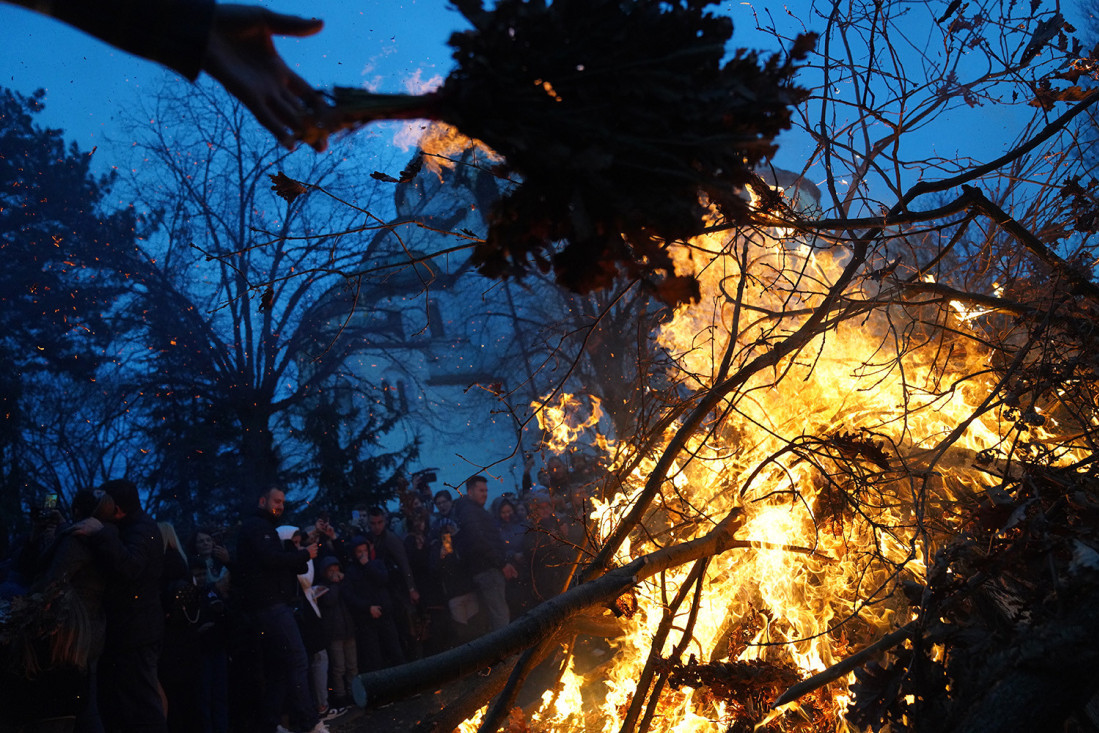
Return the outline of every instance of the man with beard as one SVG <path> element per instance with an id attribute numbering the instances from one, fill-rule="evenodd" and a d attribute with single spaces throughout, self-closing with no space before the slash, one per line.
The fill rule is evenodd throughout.
<path id="1" fill-rule="evenodd" d="M 306 572 L 308 561 L 317 556 L 318 548 L 316 542 L 301 549 L 287 548 L 279 537 L 277 528 L 285 506 L 285 493 L 280 489 L 271 486 L 259 496 L 257 510 L 243 521 L 239 532 L 234 580 L 245 610 L 251 614 L 263 641 L 263 656 L 266 684 L 262 714 L 263 733 L 286 730 L 279 725 L 285 701 L 291 728 L 314 733 L 327 733 L 327 729 L 320 720 L 309 689 L 309 659 L 291 606 L 300 586 L 296 575 Z"/>

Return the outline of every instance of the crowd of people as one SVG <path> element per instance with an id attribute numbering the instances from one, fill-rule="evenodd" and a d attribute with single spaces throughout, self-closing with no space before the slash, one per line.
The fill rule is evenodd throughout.
<path id="1" fill-rule="evenodd" d="M 77 491 L 66 522 L 57 511 L 45 513 L 28 537 L 3 561 L 0 594 L 9 600 L 0 647 L 0 706 L 12 713 L 0 730 L 43 731 L 326 732 L 326 724 L 352 706 L 352 684 L 357 675 L 438 653 L 495 629 L 568 587 L 584 537 L 585 492 L 569 490 L 563 464 L 550 461 L 536 486 L 527 474 L 522 489 L 489 500 L 488 479 L 474 475 L 455 491 L 430 489 L 430 475 L 419 474 L 401 488 L 399 511 L 361 505 L 339 520 L 314 509 L 305 524 L 287 523 L 285 493 L 272 486 L 256 497 L 254 510 L 233 527 L 199 528 L 182 541 L 171 523 L 157 522 L 142 510 L 137 487 L 130 480 L 111 480 L 96 490 Z"/>

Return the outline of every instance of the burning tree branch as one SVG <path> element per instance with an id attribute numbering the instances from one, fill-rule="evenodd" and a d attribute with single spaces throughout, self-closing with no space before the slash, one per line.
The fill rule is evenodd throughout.
<path id="1" fill-rule="evenodd" d="M 698 303 L 665 313 L 650 344 L 669 371 L 637 388 L 650 407 L 645 420 L 617 422 L 618 434 L 601 436 L 607 474 L 582 519 L 597 552 L 572 589 L 501 632 L 438 658 L 362 678 L 365 700 L 374 701 L 490 665 L 497 677 L 462 708 L 501 691 L 480 726 L 488 732 L 505 724 L 533 667 L 562 644 L 570 656 L 586 613 L 632 587 L 640 611 L 624 621 L 600 680 L 562 665 L 546 703 L 524 711 L 543 728 L 647 730 L 692 720 L 742 731 L 757 723 L 784 730 L 833 726 L 854 693 L 848 717 L 858 724 L 903 726 L 907 716 L 929 712 L 904 700 L 960 698 L 942 729 L 963 725 L 961 696 L 991 706 L 997 698 L 945 678 L 974 670 L 1009 691 L 1022 679 L 1005 659 L 982 668 L 970 631 L 1006 639 L 1030 587 L 1046 587 L 1026 546 L 1054 546 L 1065 556 L 1064 535 L 1090 547 L 1098 539 L 1081 529 L 1094 510 L 1099 368 L 1095 338 L 1099 290 L 1093 279 L 1096 188 L 1069 159 L 1069 125 L 1093 109 L 1099 94 L 1052 90 L 1057 64 L 1073 57 L 1074 69 L 1096 68 L 1058 16 L 983 0 L 926 17 L 946 60 L 926 55 L 914 66 L 899 49 L 910 20 L 893 2 L 833 7 L 818 53 L 808 54 L 804 72 L 816 94 L 794 117 L 815 146 L 800 173 L 744 176 L 746 216 L 732 216 L 717 200 L 683 242 L 664 241 L 653 263 L 662 273 L 696 272 Z M 1038 113 L 984 165 L 927 152 L 913 160 L 911 134 L 948 115 L 1013 98 L 1044 106 L 1070 100 L 1072 109 L 1052 120 Z M 581 337 L 544 338 L 545 343 L 578 345 L 575 354 L 546 356 L 568 365 L 567 375 L 537 394 L 594 393 L 606 385 L 583 377 L 585 358 L 598 363 L 596 327 L 586 324 Z M 542 238 L 480 261 L 495 275 L 515 253 L 572 271 L 574 250 Z M 1074 603 L 1092 596 L 1087 585 L 1061 556 L 1053 570 L 1057 590 L 1078 589 L 1063 615 L 1043 605 L 1046 621 L 1064 617 L 1074 630 L 1086 616 Z M 558 216 L 550 239 L 584 231 L 587 198 Z M 809 721 L 765 708 L 786 687 Z M 530 85 L 541 102 L 571 93 L 549 77 Z M 584 717 L 583 695 L 606 698 L 605 710 Z M 958 587 L 976 566 L 988 575 L 981 588 Z M 612 310 L 589 301 L 580 310 L 603 322 Z M 995 62 L 986 69 L 966 65 L 977 48 Z M 629 164 L 666 173 L 661 155 Z M 611 214 L 610 239 L 634 232 Z M 635 559 L 675 558 L 658 573 Z M 714 539 L 736 515 L 738 538 Z M 802 29 L 782 30 L 770 30 L 790 47 Z M 715 552 L 743 545 L 735 563 Z M 1008 534 L 1028 539 L 1013 548 L 1000 545 Z M 987 18 L 1005 18 L 993 40 Z M 1024 658 L 1025 634 L 1010 641 Z M 648 278 L 627 266 L 618 273 Z"/>
<path id="2" fill-rule="evenodd" d="M 687 542 L 673 545 L 641 557 L 626 565 L 609 571 L 599 577 L 580 584 L 549 600 L 503 629 L 497 630 L 454 650 L 394 668 L 360 675 L 355 682 L 355 701 L 362 706 L 380 704 L 395 695 L 406 695 L 458 677 L 466 670 L 490 667 L 529 646 L 531 640 L 550 637 L 577 615 L 596 605 L 607 605 L 639 582 L 661 572 L 700 558 L 722 553 L 731 547 L 734 535 L 741 523 L 741 512 L 733 511 L 705 536 Z"/>

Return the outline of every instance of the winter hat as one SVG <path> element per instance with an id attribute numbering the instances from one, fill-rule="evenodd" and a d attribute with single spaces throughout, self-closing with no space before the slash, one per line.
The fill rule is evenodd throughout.
<path id="1" fill-rule="evenodd" d="M 320 569 L 322 574 L 326 572 L 329 567 L 340 565 L 339 561 L 335 556 L 327 555 L 320 562 Z"/>
<path id="2" fill-rule="evenodd" d="M 298 528 L 291 525 L 283 525 L 276 528 L 280 540 L 285 541 L 291 540 L 294 534 L 298 532 Z"/>

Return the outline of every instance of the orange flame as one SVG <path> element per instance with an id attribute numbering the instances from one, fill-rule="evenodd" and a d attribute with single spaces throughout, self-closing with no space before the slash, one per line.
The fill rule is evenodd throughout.
<path id="1" fill-rule="evenodd" d="M 590 395 L 583 398 L 567 393 L 561 393 L 555 399 L 553 394 L 548 395 L 535 405 L 539 425 L 544 432 L 542 447 L 554 453 L 562 453 L 584 436 L 587 431 L 597 426 L 603 415 L 600 398 Z"/>
<path id="2" fill-rule="evenodd" d="M 727 395 L 713 414 L 722 416 L 697 433 L 680 455 L 647 518 L 645 532 L 632 533 L 615 558 L 623 564 L 658 547 L 700 536 L 736 507 L 748 516 L 737 536 L 751 545 L 713 558 L 707 569 L 696 621 L 685 648 L 700 661 L 752 661 L 793 665 L 802 678 L 824 669 L 908 619 L 905 601 L 892 591 L 899 578 L 921 583 L 937 532 L 952 522 L 952 503 L 978 495 L 991 482 L 972 460 L 978 451 L 1001 444 L 1010 430 L 996 412 L 979 409 L 994 387 L 989 346 L 973 328 L 974 314 L 955 308 L 949 326 L 958 333 L 946 357 L 938 339 L 918 337 L 921 320 L 898 309 L 879 308 L 838 324 L 774 367 L 757 373 Z M 682 307 L 659 333 L 659 343 L 677 363 L 672 381 L 705 391 L 729 375 L 718 371 L 724 354 L 731 350 L 732 373 L 805 323 L 845 264 L 796 240 L 759 233 L 702 237 L 675 253 L 698 269 L 699 253 L 708 253 L 711 261 L 701 270 L 702 300 Z M 638 585 L 639 612 L 622 622 L 612 661 L 588 676 L 571 667 L 532 719 L 533 730 L 615 731 L 632 700 L 668 601 L 688 578 L 687 566 Z M 650 729 L 664 731 L 725 731 L 739 712 L 703 690 L 666 688 Z M 596 503 L 588 521 L 598 547 L 629 511 L 657 462 L 624 441 L 607 443 L 614 471 L 636 463 L 616 497 Z M 556 406 L 545 405 L 543 427 L 552 432 L 555 446 L 568 445 L 599 419 L 576 420 L 576 405 L 565 395 Z M 817 694 L 833 729 L 845 730 L 846 681 Z M 659 654 L 668 656 L 688 625 L 688 602 L 675 615 L 672 634 Z M 851 287 L 846 294 L 851 301 L 878 295 Z M 729 642 L 735 631 L 750 635 L 743 645 Z M 734 296 L 740 285 L 745 291 L 739 305 Z"/>

